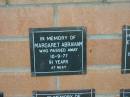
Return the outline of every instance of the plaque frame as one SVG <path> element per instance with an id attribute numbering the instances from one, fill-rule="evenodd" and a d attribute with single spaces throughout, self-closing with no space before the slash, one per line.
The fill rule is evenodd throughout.
<path id="1" fill-rule="evenodd" d="M 130 39 L 128 39 L 128 34 L 130 34 L 130 26 L 126 25 L 125 24 L 122 28 L 122 59 L 121 72 L 123 74 L 130 73 L 130 62 L 128 65 L 128 61 L 127 57 L 130 57 L 130 56 L 127 56 L 128 52 L 128 47 L 130 44 L 128 44 L 128 41 L 130 41 Z M 129 51 L 130 51 L 130 50 L 129 49 Z"/>
<path id="2" fill-rule="evenodd" d="M 120 92 L 120 97 L 125 97 L 125 95 L 129 94 L 130 96 L 130 89 L 121 89 Z M 126 97 L 128 97 L 127 95 Z"/>
<path id="3" fill-rule="evenodd" d="M 33 94 L 32 97 L 37 97 L 41 95 L 47 96 L 50 95 L 54 96 L 54 95 L 58 96 L 56 95 L 68 95 L 66 94 L 70 95 L 68 94 L 73 95 L 74 95 L 78 94 L 83 96 L 82 94 L 86 95 L 85 96 L 86 97 L 87 94 L 88 96 L 89 97 L 95 97 L 95 89 L 86 89 L 82 90 L 62 90 L 48 91 L 33 91 L 32 94 Z"/>
<path id="4" fill-rule="evenodd" d="M 0 92 L 0 97 L 4 97 L 4 96 L 3 92 Z"/>
<path id="5" fill-rule="evenodd" d="M 32 76 L 49 76 L 54 75 L 52 76 L 61 75 L 71 75 L 86 74 L 87 68 L 87 45 L 86 46 L 87 42 L 87 32 L 86 27 L 51 27 L 49 28 L 30 28 L 29 30 L 30 34 L 29 32 L 30 46 L 30 52 L 31 68 Z M 64 32 L 69 33 L 71 30 L 71 32 L 80 33 L 78 32 L 82 33 L 82 43 L 83 41 L 82 50 L 82 70 L 74 71 L 59 71 L 47 72 L 41 71 L 43 72 L 37 72 L 35 67 L 36 67 L 35 63 L 36 61 L 34 51 L 35 51 L 34 48 L 34 36 L 35 38 L 34 34 L 39 33 L 50 33 L 48 32 L 58 33 L 56 32 L 62 33 Z"/>

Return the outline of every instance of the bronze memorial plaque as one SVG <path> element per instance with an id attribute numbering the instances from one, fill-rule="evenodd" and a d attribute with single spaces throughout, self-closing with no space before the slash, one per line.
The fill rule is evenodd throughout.
<path id="1" fill-rule="evenodd" d="M 130 73 L 130 26 L 127 26 L 125 25 L 122 30 L 123 30 L 122 33 L 122 45 L 123 43 L 122 50 L 122 65 L 121 72 L 124 73 Z"/>
<path id="2" fill-rule="evenodd" d="M 31 71 L 33 76 L 39 76 L 56 75 L 64 75 L 81 74 L 85 74 L 86 72 L 86 50 L 86 31 L 85 27 L 55 27 L 53 28 L 31 28 L 29 38 L 30 36 L 30 47 L 31 65 Z"/>
<path id="3" fill-rule="evenodd" d="M 2 92 L 0 92 L 0 97 L 4 97 Z"/>
<path id="4" fill-rule="evenodd" d="M 120 97 L 130 97 L 130 89 L 121 89 L 120 92 Z"/>
<path id="5" fill-rule="evenodd" d="M 34 91 L 33 93 L 33 97 L 95 97 L 95 89 L 88 89 L 84 90 L 73 90 L 67 91 L 69 90 L 65 91 Z"/>

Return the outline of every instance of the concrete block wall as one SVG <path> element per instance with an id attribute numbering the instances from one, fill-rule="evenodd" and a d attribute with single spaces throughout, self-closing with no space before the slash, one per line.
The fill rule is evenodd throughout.
<path id="1" fill-rule="evenodd" d="M 4 91 L 5 97 L 32 97 L 32 90 L 60 90 L 83 89 L 87 89 L 92 88 L 96 89 L 96 97 L 119 97 L 119 93 L 120 89 L 125 88 L 130 88 L 130 74 L 121 75 L 121 59 L 122 37 L 122 25 L 130 25 L 130 0 L 0 0 L 0 91 Z M 56 26 L 60 27 L 65 26 L 83 26 L 87 27 L 88 34 L 87 39 L 88 39 L 87 58 L 88 70 L 86 75 L 80 75 L 58 76 L 34 77 L 31 76 L 31 70 L 30 72 L 31 63 L 30 65 L 29 40 L 28 36 L 29 32 L 28 29 L 34 27 L 42 27 L 40 28 L 49 27 L 56 27 Z"/>

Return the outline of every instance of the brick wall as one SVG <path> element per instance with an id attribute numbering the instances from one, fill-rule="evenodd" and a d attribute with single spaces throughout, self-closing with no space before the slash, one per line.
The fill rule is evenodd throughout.
<path id="1" fill-rule="evenodd" d="M 121 33 L 122 26 L 125 24 L 130 24 L 130 0 L 5 0 L 0 0 L 0 91 L 3 91 L 6 97 L 32 97 L 32 90 L 64 90 L 77 89 L 96 88 L 96 97 L 119 97 L 119 93 L 120 89 L 125 88 L 130 88 L 130 74 L 122 75 L 121 72 L 121 45 L 122 47 L 121 38 L 122 34 Z M 88 30 L 88 49 L 87 53 L 88 63 L 87 61 L 88 67 L 88 71 L 86 75 L 59 76 L 39 77 L 31 77 L 30 66 L 31 66 L 30 61 L 29 46 L 28 29 L 34 27 L 51 27 L 53 26 L 86 26 Z"/>

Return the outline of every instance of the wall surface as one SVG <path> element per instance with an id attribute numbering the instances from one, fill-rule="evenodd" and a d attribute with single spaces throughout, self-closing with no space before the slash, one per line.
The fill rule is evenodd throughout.
<path id="1" fill-rule="evenodd" d="M 32 97 L 32 90 L 59 90 L 82 89 L 87 89 L 92 88 L 96 89 L 96 97 L 119 97 L 119 93 L 120 89 L 125 88 L 130 88 L 130 74 L 121 75 L 121 50 L 122 44 L 121 40 L 122 32 L 122 25 L 130 25 L 130 0 L 5 0 L 0 0 L 0 91 L 4 91 L 5 97 Z M 61 26 L 86 26 L 88 33 L 87 40 L 88 38 L 87 58 L 88 70 L 86 75 L 57 76 L 35 77 L 31 77 L 30 66 L 31 66 L 30 61 L 28 30 L 29 28 L 38 27 L 56 27 L 56 26 L 60 27 Z"/>

